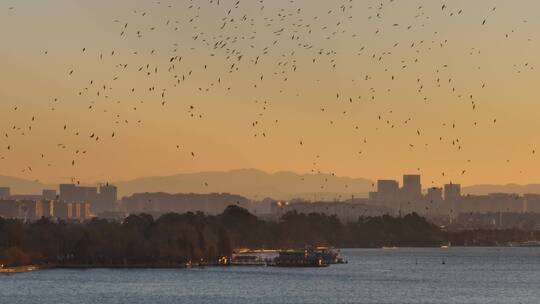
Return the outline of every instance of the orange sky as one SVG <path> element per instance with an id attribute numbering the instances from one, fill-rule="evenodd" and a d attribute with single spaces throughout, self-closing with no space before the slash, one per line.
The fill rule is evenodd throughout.
<path id="1" fill-rule="evenodd" d="M 507 1 L 450 1 L 443 10 L 440 1 L 383 1 L 342 1 L 247 1 L 235 6 L 236 1 L 170 1 L 162 4 L 146 1 L 106 1 L 30 0 L 0 2 L 0 84 L 0 174 L 50 182 L 68 181 L 71 176 L 86 182 L 110 181 L 187 172 L 255 167 L 266 171 L 331 172 L 344 176 L 397 179 L 404 173 L 422 173 L 425 186 L 451 181 L 465 184 L 486 183 L 533 183 L 540 182 L 540 150 L 538 71 L 540 60 L 538 1 L 520 1 L 519 7 Z"/>

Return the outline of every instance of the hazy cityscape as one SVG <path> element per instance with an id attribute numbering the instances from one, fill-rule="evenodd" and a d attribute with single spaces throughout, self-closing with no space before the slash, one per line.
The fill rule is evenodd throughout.
<path id="1" fill-rule="evenodd" d="M 321 200 L 314 201 L 304 198 L 296 198 L 289 200 L 275 200 L 270 197 L 259 200 L 229 193 L 136 193 L 123 197 L 118 196 L 119 189 L 115 185 L 83 186 L 72 184 L 60 184 L 57 189 L 43 189 L 41 195 L 29 194 L 11 194 L 10 187 L 0 187 L 0 216 L 7 218 L 16 218 L 28 221 L 34 221 L 44 218 L 82 222 L 97 218 L 122 221 L 131 214 L 147 213 L 157 217 L 167 213 L 201 212 L 211 215 L 221 214 L 229 205 L 241 206 L 263 220 L 279 221 L 284 214 L 293 211 L 304 214 L 317 213 L 331 216 L 335 214 L 342 222 L 355 222 L 360 218 L 381 216 L 385 215 L 399 217 L 414 213 L 424 217 L 434 224 L 451 229 L 508 229 L 515 228 L 533 231 L 540 230 L 540 194 L 532 193 L 519 194 L 515 193 L 491 193 L 484 195 L 461 194 L 461 185 L 452 183 L 426 189 L 422 185 L 420 175 L 404 175 L 401 182 L 394 180 L 377 180 L 376 191 L 369 192 L 368 197 L 342 197 L 327 201 Z"/>

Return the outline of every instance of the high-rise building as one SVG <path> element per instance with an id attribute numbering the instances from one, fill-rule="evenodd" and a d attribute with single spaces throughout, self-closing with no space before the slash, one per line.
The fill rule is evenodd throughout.
<path id="1" fill-rule="evenodd" d="M 524 194 L 525 206 L 525 208 L 527 212 L 536 213 L 540 213 L 540 194 Z"/>
<path id="2" fill-rule="evenodd" d="M 377 190 L 376 199 L 379 201 L 392 202 L 397 200 L 399 195 L 399 185 L 397 181 L 393 180 L 378 180 L 377 183 Z"/>
<path id="3" fill-rule="evenodd" d="M 116 186 L 111 185 L 107 184 L 100 186 L 99 191 L 99 195 L 96 206 L 93 208 L 95 212 L 114 211 L 117 200 L 118 191 Z"/>
<path id="4" fill-rule="evenodd" d="M 73 202 L 75 198 L 76 186 L 73 184 L 61 184 L 59 187 L 60 192 L 59 197 L 61 201 L 66 202 Z"/>
<path id="5" fill-rule="evenodd" d="M 97 204 L 98 198 L 98 191 L 97 187 L 77 187 L 76 190 L 76 195 L 74 201 L 80 203 L 84 202 L 85 203 L 89 203 L 93 206 Z"/>
<path id="6" fill-rule="evenodd" d="M 43 190 L 42 192 L 42 196 L 44 200 L 55 200 L 57 197 L 57 191 L 55 190 Z"/>
<path id="7" fill-rule="evenodd" d="M 36 201 L 29 200 L 27 201 L 20 201 L 19 204 L 19 216 L 23 218 L 24 220 L 29 221 L 33 221 L 37 219 L 38 217 L 42 212 L 42 206 Z"/>
<path id="8" fill-rule="evenodd" d="M 11 193 L 10 192 L 10 188 L 8 187 L 0 187 L 0 199 L 6 200 L 10 198 Z"/>
<path id="9" fill-rule="evenodd" d="M 98 199 L 98 189 L 95 187 L 83 187 L 77 186 L 73 184 L 61 184 L 60 187 L 60 196 L 59 194 L 60 201 L 71 203 L 89 203 L 93 206 L 97 205 Z"/>
<path id="10" fill-rule="evenodd" d="M 53 200 L 41 200 L 43 201 L 39 202 L 41 204 L 40 211 L 41 209 L 41 214 L 38 215 L 39 218 L 43 217 L 48 218 L 50 218 L 54 216 L 55 212 L 55 201 Z"/>
<path id="11" fill-rule="evenodd" d="M 432 187 L 428 189 L 426 198 L 427 198 L 429 202 L 433 203 L 440 202 L 443 200 L 443 189 L 441 188 L 436 187 Z"/>
<path id="12" fill-rule="evenodd" d="M 461 185 L 459 184 L 453 184 L 452 183 L 444 185 L 444 199 L 448 201 L 449 200 L 455 200 L 460 198 L 461 196 Z"/>
<path id="13" fill-rule="evenodd" d="M 0 200 L 0 217 L 7 218 L 17 218 L 19 215 L 19 204 L 14 200 Z"/>
<path id="14" fill-rule="evenodd" d="M 60 201 L 55 204 L 54 209 L 54 217 L 65 220 L 70 219 L 72 218 L 73 210 L 73 205 L 72 203 L 68 203 L 64 201 Z"/>
<path id="15" fill-rule="evenodd" d="M 80 219 L 82 218 L 81 214 L 82 208 L 81 209 L 82 205 L 81 203 L 73 203 L 73 211 L 72 215 L 74 219 Z"/>
<path id="16" fill-rule="evenodd" d="M 80 203 L 80 218 L 83 219 L 90 219 L 92 214 L 91 209 L 91 204 L 87 203 Z"/>
<path id="17" fill-rule="evenodd" d="M 403 178 L 403 187 L 401 191 L 402 193 L 402 198 L 407 200 L 420 198 L 422 194 L 421 178 L 420 175 L 404 175 Z"/>
<path id="18" fill-rule="evenodd" d="M 107 184 L 99 187 L 99 193 L 97 187 L 91 187 L 79 186 L 71 184 L 60 185 L 60 193 L 59 197 L 62 202 L 71 204 L 69 208 L 70 212 L 60 212 L 63 214 L 67 213 L 68 214 L 67 218 L 90 218 L 91 212 L 100 213 L 106 211 L 114 211 L 118 193 L 117 187 Z"/>

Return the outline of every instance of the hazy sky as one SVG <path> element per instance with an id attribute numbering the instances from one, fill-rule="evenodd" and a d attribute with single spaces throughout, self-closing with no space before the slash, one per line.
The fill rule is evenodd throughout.
<path id="1" fill-rule="evenodd" d="M 0 174 L 50 182 L 68 181 L 72 177 L 85 182 L 100 182 L 196 171 L 256 168 L 267 171 L 330 172 L 343 176 L 378 178 L 397 178 L 404 173 L 422 173 L 424 186 L 446 182 L 477 183 L 540 183 L 540 82 L 539 1 L 357 1 L 280 1 L 210 1 L 0 0 Z"/>

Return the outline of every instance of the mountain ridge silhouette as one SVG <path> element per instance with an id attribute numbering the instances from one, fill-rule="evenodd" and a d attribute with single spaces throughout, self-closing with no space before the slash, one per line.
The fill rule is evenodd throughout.
<path id="1" fill-rule="evenodd" d="M 190 173 L 182 173 L 164 176 L 155 176 L 138 178 L 122 181 L 110 182 L 119 187 L 119 197 L 126 196 L 136 193 L 155 192 L 178 193 L 228 193 L 241 195 L 253 199 L 262 199 L 269 197 L 276 199 L 286 199 L 299 198 L 311 200 L 345 200 L 353 197 L 367 197 L 370 191 L 375 191 L 374 181 L 366 178 L 355 178 L 324 173 L 310 174 L 295 173 L 290 171 L 279 171 L 271 173 L 256 169 L 236 169 L 228 171 L 206 171 Z M 492 193 L 540 193 L 540 184 L 512 184 L 478 184 L 462 187 L 462 193 L 467 194 L 478 195 Z M 13 194 L 40 194 L 42 189 L 58 189 L 56 184 L 29 180 L 21 178 L 0 175 L 0 187 L 10 187 Z"/>

